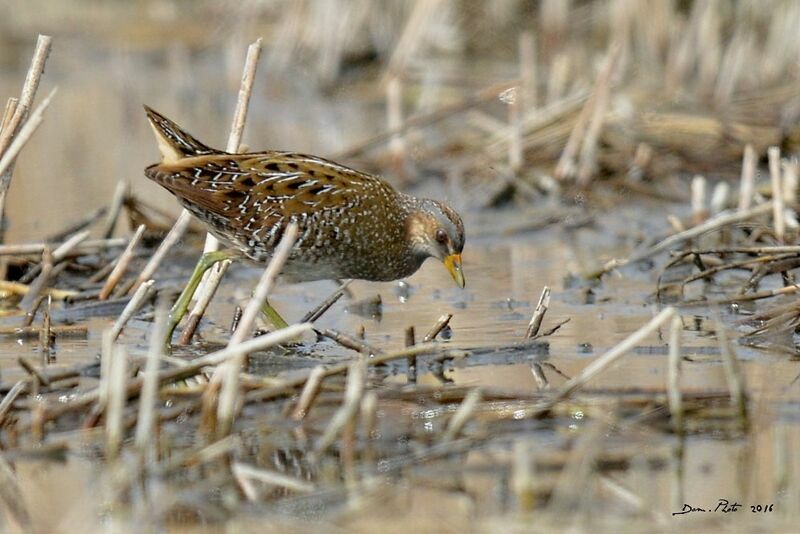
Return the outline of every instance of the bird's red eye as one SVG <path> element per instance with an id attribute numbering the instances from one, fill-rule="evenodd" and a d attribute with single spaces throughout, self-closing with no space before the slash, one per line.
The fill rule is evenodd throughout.
<path id="1" fill-rule="evenodd" d="M 437 242 L 441 244 L 444 244 L 447 240 L 447 235 L 444 229 L 438 229 L 436 232 L 435 237 Z"/>

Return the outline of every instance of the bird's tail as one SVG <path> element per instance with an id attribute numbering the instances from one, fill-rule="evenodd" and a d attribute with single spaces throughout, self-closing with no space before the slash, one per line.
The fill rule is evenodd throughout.
<path id="1" fill-rule="evenodd" d="M 157 139 L 163 163 L 174 163 L 183 158 L 212 154 L 218 154 L 223 152 L 212 148 L 200 142 L 172 121 L 145 105 L 145 112 Z"/>

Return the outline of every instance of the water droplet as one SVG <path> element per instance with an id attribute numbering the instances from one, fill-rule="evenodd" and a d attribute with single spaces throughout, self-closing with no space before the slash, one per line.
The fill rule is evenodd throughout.
<path id="1" fill-rule="evenodd" d="M 516 102 L 517 94 L 517 87 L 512 87 L 502 92 L 498 96 L 499 100 L 506 104 L 512 104 Z"/>

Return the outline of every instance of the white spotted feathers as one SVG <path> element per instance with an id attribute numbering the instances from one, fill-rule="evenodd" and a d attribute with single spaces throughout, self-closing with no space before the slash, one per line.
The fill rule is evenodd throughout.
<path id="1" fill-rule="evenodd" d="M 290 221 L 298 223 L 300 233 L 282 274 L 294 282 L 336 278 L 353 278 L 371 280 L 392 280 L 408 276 L 417 270 L 427 256 L 418 252 L 408 234 L 410 217 L 428 202 L 398 192 L 381 179 L 322 158 L 297 153 L 273 151 L 239 154 L 230 154 L 210 148 L 195 139 L 170 120 L 146 107 L 147 115 L 158 139 L 163 162 L 145 168 L 146 176 L 170 191 L 219 238 L 254 261 L 267 262 Z M 445 212 L 462 235 L 453 238 L 463 246 L 463 226 L 456 213 L 446 207 Z"/>

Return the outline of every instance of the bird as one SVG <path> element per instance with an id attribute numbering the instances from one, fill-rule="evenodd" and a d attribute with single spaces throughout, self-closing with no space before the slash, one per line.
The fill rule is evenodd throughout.
<path id="1" fill-rule="evenodd" d="M 213 148 L 199 141 L 178 125 L 148 106 L 143 106 L 157 141 L 162 161 L 144 168 L 144 175 L 174 195 L 182 206 L 203 222 L 209 231 L 232 251 L 255 263 L 268 263 L 288 224 L 295 223 L 298 228 L 297 238 L 281 273 L 281 279 L 289 283 L 331 279 L 357 279 L 371 281 L 392 281 L 408 277 L 417 271 L 426 259 L 432 257 L 441 261 L 459 288 L 466 286 L 461 257 L 465 241 L 464 224 L 457 212 L 441 201 L 411 196 L 397 190 L 380 177 L 353 169 L 325 158 L 295 152 L 270 150 L 254 152 L 232 153 Z M 203 269 L 227 256 L 218 254 L 203 263 Z"/>

